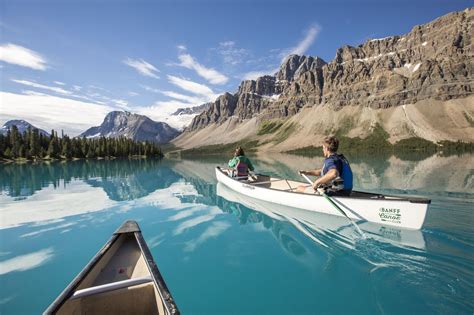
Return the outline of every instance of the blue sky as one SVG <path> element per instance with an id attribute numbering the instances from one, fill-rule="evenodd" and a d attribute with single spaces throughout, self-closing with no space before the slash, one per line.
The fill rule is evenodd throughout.
<path id="1" fill-rule="evenodd" d="M 42 128 L 62 129 L 74 136 L 89 127 L 100 123 L 109 110 L 126 110 L 145 114 L 156 120 L 165 120 L 176 126 L 182 125 L 182 121 L 169 120 L 169 113 L 180 107 L 194 106 L 213 99 L 224 91 L 235 92 L 241 80 L 274 71 L 286 55 L 293 52 L 321 57 L 328 62 L 333 59 L 336 49 L 344 45 L 358 45 L 369 39 L 408 33 L 414 25 L 426 23 L 449 12 L 462 10 L 473 4 L 468 1 L 211 1 L 44 1 L 2 0 L 0 4 L 0 41 L 1 100 L 0 123 L 13 118 L 25 119 Z"/>

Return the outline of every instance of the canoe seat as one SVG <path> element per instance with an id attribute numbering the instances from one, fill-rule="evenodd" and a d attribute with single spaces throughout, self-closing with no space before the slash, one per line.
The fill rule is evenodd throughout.
<path id="1" fill-rule="evenodd" d="M 135 278 L 121 281 L 117 281 L 112 283 L 101 285 L 96 286 L 76 291 L 70 299 L 76 299 L 96 294 L 103 293 L 133 286 L 150 282 L 154 281 L 151 276 L 144 276 L 146 277 Z"/>
<path id="2" fill-rule="evenodd" d="M 116 290 L 88 296 L 72 300 L 68 300 L 62 308 L 57 314 L 65 314 L 69 315 L 82 314 L 89 314 L 96 315 L 111 314 L 118 315 L 122 314 L 126 315 L 155 314 L 163 314 L 162 309 L 163 309 L 152 282 L 133 286 Z"/>

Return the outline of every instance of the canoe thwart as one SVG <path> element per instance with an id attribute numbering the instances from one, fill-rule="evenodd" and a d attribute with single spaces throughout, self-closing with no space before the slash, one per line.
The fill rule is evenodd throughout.
<path id="1" fill-rule="evenodd" d="M 142 284 L 154 281 L 151 276 L 143 276 L 145 277 L 134 278 L 115 282 L 97 286 L 92 287 L 76 291 L 71 297 L 70 300 L 81 298 L 88 296 L 107 292 Z"/>

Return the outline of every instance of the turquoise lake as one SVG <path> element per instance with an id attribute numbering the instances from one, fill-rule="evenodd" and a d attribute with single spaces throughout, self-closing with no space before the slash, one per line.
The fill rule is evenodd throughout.
<path id="1" fill-rule="evenodd" d="M 130 219 L 137 221 L 161 272 L 181 312 L 187 314 L 394 314 L 414 313 L 435 314 L 474 314 L 474 155 L 422 157 L 424 156 L 387 156 L 349 157 L 355 177 L 355 189 L 373 192 L 422 196 L 432 200 L 424 226 L 420 232 L 373 224 L 361 224 L 361 228 L 368 237 L 363 240 L 345 218 L 288 208 L 276 207 L 271 204 L 247 199 L 216 183 L 214 167 L 227 162 L 229 157 L 188 160 L 184 159 L 89 161 L 80 161 L 0 166 L 0 314 L 40 314 L 82 269 L 123 221 Z M 323 159 L 280 154 L 251 157 L 258 171 L 300 180 L 296 170 L 320 167 Z"/>

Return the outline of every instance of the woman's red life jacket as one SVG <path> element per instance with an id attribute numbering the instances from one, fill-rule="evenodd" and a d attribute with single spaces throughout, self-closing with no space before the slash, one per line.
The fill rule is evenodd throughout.
<path id="1" fill-rule="evenodd" d="M 237 177 L 241 177 L 248 176 L 248 165 L 245 163 L 241 161 L 238 161 L 235 168 L 236 168 L 237 173 Z"/>

